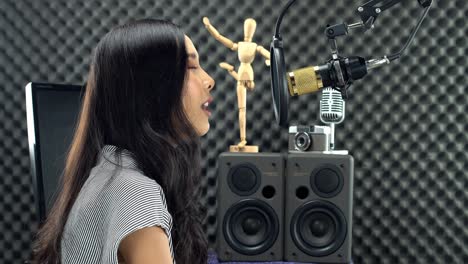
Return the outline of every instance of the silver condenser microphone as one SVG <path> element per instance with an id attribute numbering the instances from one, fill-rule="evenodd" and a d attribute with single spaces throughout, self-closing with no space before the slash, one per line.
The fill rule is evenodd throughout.
<path id="1" fill-rule="evenodd" d="M 331 132 L 330 145 L 330 149 L 333 150 L 335 143 L 334 136 L 335 138 L 335 125 L 340 123 L 344 120 L 345 116 L 345 101 L 343 100 L 341 92 L 338 91 L 332 88 L 324 88 L 322 91 L 322 96 L 320 102 L 320 120 L 324 123 L 330 125 Z"/>

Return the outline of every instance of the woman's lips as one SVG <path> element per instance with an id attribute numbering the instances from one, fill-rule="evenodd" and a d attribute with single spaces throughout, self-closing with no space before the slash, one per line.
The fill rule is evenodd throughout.
<path id="1" fill-rule="evenodd" d="M 201 107 L 205 113 L 209 116 L 211 116 L 211 112 L 208 110 L 209 108 L 210 103 L 214 100 L 211 98 L 209 98 L 206 102 L 201 105 Z"/>

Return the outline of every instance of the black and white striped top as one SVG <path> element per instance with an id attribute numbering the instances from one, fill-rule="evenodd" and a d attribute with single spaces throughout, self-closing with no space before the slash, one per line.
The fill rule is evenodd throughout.
<path id="1" fill-rule="evenodd" d="M 92 169 L 89 177 L 83 186 L 72 208 L 66 223 L 61 242 L 61 264 L 83 263 L 118 264 L 118 248 L 121 241 L 126 235 L 144 227 L 157 226 L 162 227 L 169 239 L 171 254 L 174 261 L 171 232 L 172 226 L 172 218 L 168 210 L 163 190 L 157 182 L 144 175 L 138 168 L 130 152 L 124 150 L 121 155 L 116 155 L 116 146 L 106 145 L 101 152 L 96 166 Z"/>

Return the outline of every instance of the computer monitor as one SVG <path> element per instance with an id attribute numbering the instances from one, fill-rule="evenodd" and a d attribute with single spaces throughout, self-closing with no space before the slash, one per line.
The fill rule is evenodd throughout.
<path id="1" fill-rule="evenodd" d="M 29 149 L 31 161 L 31 171 L 39 221 L 42 222 L 49 212 L 58 193 L 58 187 L 65 164 L 65 160 L 73 135 L 77 121 L 81 105 L 81 99 L 83 95 L 84 86 L 80 85 L 41 83 L 32 82 L 27 84 L 25 88 L 26 96 L 27 121 L 28 133 Z"/>

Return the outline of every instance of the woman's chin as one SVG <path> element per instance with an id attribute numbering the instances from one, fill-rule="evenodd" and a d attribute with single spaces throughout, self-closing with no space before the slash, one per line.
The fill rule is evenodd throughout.
<path id="1" fill-rule="evenodd" d="M 207 134 L 210 129 L 210 125 L 208 121 L 207 124 L 202 130 L 202 133 L 200 133 L 200 136 L 203 136 Z"/>

